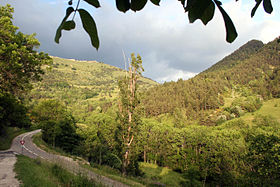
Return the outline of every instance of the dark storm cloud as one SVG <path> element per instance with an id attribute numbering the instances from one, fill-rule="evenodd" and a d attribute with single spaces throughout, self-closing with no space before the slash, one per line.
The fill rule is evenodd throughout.
<path id="1" fill-rule="evenodd" d="M 30 34 L 35 32 L 41 44 L 40 50 L 44 51 L 54 56 L 84 60 L 95 60 L 119 67 L 124 68 L 123 50 L 128 58 L 132 52 L 138 53 L 142 56 L 145 69 L 144 75 L 160 82 L 182 78 L 186 79 L 207 68 L 249 40 L 261 36 L 263 28 L 263 24 L 250 25 L 249 15 L 245 20 L 240 14 L 240 7 L 228 9 L 233 17 L 237 17 L 236 24 L 239 34 L 239 38 L 232 44 L 225 43 L 225 34 L 223 22 L 220 15 L 215 14 L 214 20 L 205 27 L 199 21 L 194 24 L 188 24 L 187 14 L 184 13 L 178 2 L 174 1 L 166 1 L 161 3 L 161 7 L 157 7 L 150 4 L 142 11 L 137 13 L 131 12 L 124 14 L 117 11 L 115 5 L 110 1 L 103 1 L 99 9 L 89 9 L 95 20 L 97 25 L 101 44 L 98 52 L 91 46 L 89 38 L 81 27 L 78 14 L 76 15 L 77 27 L 74 31 L 64 31 L 59 45 L 53 42 L 56 29 L 64 16 L 67 5 L 67 1 L 50 0 L 34 0 L 16 1 L 6 0 L 0 4 L 10 3 L 15 8 L 14 23 L 19 27 L 22 32 Z M 87 4 L 81 4 L 84 8 Z"/>

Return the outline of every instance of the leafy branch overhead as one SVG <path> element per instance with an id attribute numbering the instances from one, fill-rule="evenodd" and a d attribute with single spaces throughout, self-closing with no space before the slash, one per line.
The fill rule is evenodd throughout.
<path id="1" fill-rule="evenodd" d="M 205 26 L 208 22 L 212 20 L 215 12 L 215 8 L 217 7 L 223 17 L 226 31 L 226 42 L 232 43 L 236 38 L 238 34 L 237 33 L 234 25 L 230 17 L 227 13 L 222 6 L 222 2 L 218 0 L 178 0 L 181 4 L 188 15 L 189 22 L 192 23 L 200 19 Z M 84 9 L 80 9 L 79 6 L 81 0 L 78 0 L 75 10 L 72 6 L 73 4 L 73 0 L 68 1 L 69 7 L 67 8 L 65 16 L 57 30 L 55 37 L 55 42 L 58 43 L 62 35 L 62 30 L 66 30 L 69 31 L 75 29 L 76 25 L 74 19 L 77 11 L 79 12 L 82 23 L 84 29 L 88 34 L 90 38 L 92 46 L 98 50 L 99 46 L 99 39 L 97 29 L 95 22 L 93 18 L 88 11 Z M 126 12 L 130 10 L 135 11 L 139 11 L 143 9 L 148 2 L 148 0 L 115 0 L 117 9 L 122 12 Z M 272 13 L 273 9 L 272 5 L 271 0 L 255 0 L 256 4 L 253 8 L 251 12 L 251 17 L 253 17 L 260 4 L 263 3 L 264 10 L 268 13 Z M 96 8 L 102 7 L 101 6 L 98 0 L 82 0 L 90 5 Z M 160 5 L 160 0 L 150 0 L 151 3 L 158 6 Z M 74 13 L 72 20 L 68 20 L 69 16 Z"/>

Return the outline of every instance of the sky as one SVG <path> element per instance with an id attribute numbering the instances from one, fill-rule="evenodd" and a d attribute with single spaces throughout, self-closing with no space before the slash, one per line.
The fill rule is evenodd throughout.
<path id="1" fill-rule="evenodd" d="M 14 24 L 19 27 L 20 31 L 26 34 L 37 33 L 36 38 L 40 41 L 41 45 L 38 50 L 48 53 L 49 55 L 78 60 L 94 60 L 125 69 L 125 61 L 127 62 L 131 53 L 139 54 L 142 58 L 145 71 L 143 75 L 160 83 L 167 81 L 176 81 L 180 78 L 185 80 L 208 68 L 246 43 L 250 40 L 255 39 L 260 40 L 266 43 L 274 39 L 280 35 L 280 2 L 276 0 L 271 1 L 275 11 L 270 15 L 265 13 L 261 5 L 252 19 L 250 16 L 251 10 L 254 6 L 255 1 L 236 0 L 222 0 L 224 8 L 233 20 L 238 33 L 238 37 L 234 42 L 230 44 L 226 42 L 226 34 L 223 19 L 217 8 L 213 19 L 205 27 L 199 19 L 194 23 L 190 24 L 187 15 L 184 11 L 179 1 L 173 0 L 162 0 L 159 7 L 149 2 L 143 10 L 137 13 L 130 11 L 126 13 L 119 12 L 116 8 L 114 0 L 100 0 L 101 7 L 97 9 L 90 7 L 83 0 L 80 4 L 80 8 L 85 8 L 90 12 L 96 23 L 100 42 L 100 47 L 98 51 L 91 46 L 89 37 L 82 28 L 78 13 L 75 18 L 76 29 L 72 31 L 63 31 L 59 44 L 54 43 L 54 38 L 56 30 L 65 14 L 65 11 L 68 6 L 68 1 L 62 0 L 1 0 L 0 4 L 4 5 L 8 3 L 15 9 L 14 18 Z M 73 5 L 76 6 L 77 0 L 73 0 Z"/>

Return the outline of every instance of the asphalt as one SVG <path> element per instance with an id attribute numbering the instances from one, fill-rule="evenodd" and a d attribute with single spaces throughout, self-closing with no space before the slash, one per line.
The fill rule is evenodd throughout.
<path id="1" fill-rule="evenodd" d="M 16 161 L 16 154 L 22 154 L 33 159 L 38 158 L 46 160 L 50 162 L 55 163 L 61 166 L 71 172 L 77 174 L 81 174 L 105 186 L 122 187 L 126 187 L 128 186 L 120 182 L 116 181 L 104 176 L 102 176 L 80 166 L 79 161 L 75 161 L 71 158 L 63 156 L 48 153 L 41 149 L 36 146 L 32 141 L 32 136 L 40 132 L 42 130 L 37 130 L 22 134 L 16 137 L 13 141 L 10 149 L 5 151 L 0 151 L 0 187 L 15 187 L 19 186 L 19 181 L 17 180 L 13 171 L 13 168 Z M 24 140 L 24 145 L 21 145 L 20 141 Z M 7 181 L 12 181 L 8 184 Z"/>

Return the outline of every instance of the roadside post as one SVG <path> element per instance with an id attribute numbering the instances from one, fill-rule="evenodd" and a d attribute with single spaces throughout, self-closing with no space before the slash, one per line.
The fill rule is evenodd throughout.
<path id="1" fill-rule="evenodd" d="M 23 146 L 25 142 L 24 140 L 20 140 L 20 144 L 21 144 L 22 151 L 21 151 L 23 155 Z"/>

